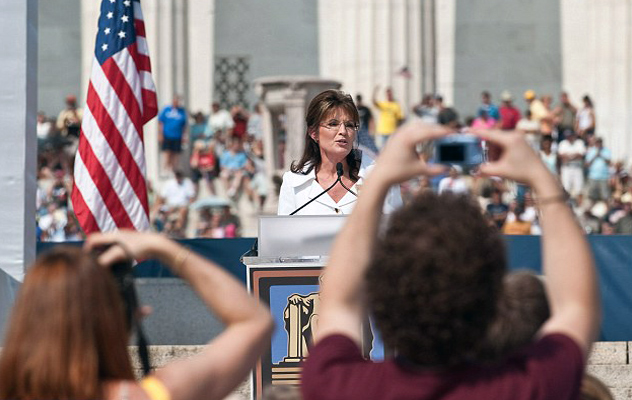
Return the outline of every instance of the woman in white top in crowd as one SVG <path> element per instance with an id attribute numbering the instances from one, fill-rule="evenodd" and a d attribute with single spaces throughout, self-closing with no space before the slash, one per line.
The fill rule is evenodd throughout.
<path id="1" fill-rule="evenodd" d="M 582 108 L 578 110 L 577 114 L 576 123 L 576 131 L 582 140 L 586 140 L 595 133 L 596 123 L 594 108 L 591 98 L 586 94 L 582 99 L 584 104 Z"/>
<path id="2" fill-rule="evenodd" d="M 333 185 L 329 191 L 299 211 L 297 215 L 324 215 L 349 214 L 354 206 L 363 181 L 370 169 L 371 160 L 354 149 L 359 123 L 359 114 L 351 96 L 337 90 L 327 90 L 317 95 L 310 103 L 306 116 L 305 148 L 301 159 L 292 163 L 290 170 L 284 174 L 279 197 L 278 215 L 288 215 L 319 195 L 326 189 Z M 384 212 L 388 213 L 402 204 L 399 187 L 393 187 L 385 201 Z M 337 163 L 343 164 L 341 182 L 334 184 L 338 178 Z"/>

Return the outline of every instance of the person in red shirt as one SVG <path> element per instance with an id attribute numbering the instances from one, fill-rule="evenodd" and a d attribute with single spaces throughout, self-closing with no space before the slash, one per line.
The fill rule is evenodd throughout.
<path id="1" fill-rule="evenodd" d="M 214 181 L 219 175 L 219 160 L 215 152 L 215 147 L 212 141 L 208 143 L 200 140 L 195 142 L 190 160 L 191 172 L 196 194 L 195 197 L 197 198 L 199 194 L 199 183 L 203 178 L 206 183 L 208 190 L 211 195 L 215 195 L 216 191 L 214 185 Z"/>
<path id="2" fill-rule="evenodd" d="M 518 122 L 521 118 L 521 114 L 519 110 L 512 104 L 513 99 L 511 93 L 507 91 L 503 91 L 501 95 L 502 104 L 499 110 L 500 114 L 500 121 L 499 125 L 500 129 L 505 130 L 512 130 L 516 128 Z"/>
<path id="3" fill-rule="evenodd" d="M 552 313 L 537 335 L 537 339 L 520 351 L 492 365 L 478 362 L 479 351 L 488 328 L 494 320 L 507 263 L 502 238 L 497 229 L 489 225 L 473 200 L 463 196 L 424 193 L 392 215 L 386 233 L 378 238 L 382 204 L 389 187 L 418 175 L 430 175 L 442 172 L 442 167 L 425 164 L 416 152 L 417 145 L 448 135 L 451 131 L 443 127 L 416 122 L 400 128 L 385 148 L 364 186 L 355 208 L 334 243 L 321 286 L 319 320 L 310 354 L 302 369 L 302 388 L 304 399 L 456 400 L 465 399 L 577 399 L 586 359 L 598 331 L 600 310 L 593 257 L 583 233 L 566 201 L 562 188 L 520 133 L 490 130 L 474 132 L 499 148 L 499 159 L 480 166 L 481 174 L 514 180 L 531 186 L 538 197 L 542 230 L 543 266 Z M 373 315 L 384 342 L 398 356 L 380 362 L 363 359 L 360 347 L 366 310 Z"/>
<path id="4" fill-rule="evenodd" d="M 233 119 L 234 123 L 234 127 L 232 132 L 232 136 L 237 138 L 243 141 L 246 139 L 248 120 L 248 113 L 240 106 L 236 105 L 231 108 L 231 115 Z"/>

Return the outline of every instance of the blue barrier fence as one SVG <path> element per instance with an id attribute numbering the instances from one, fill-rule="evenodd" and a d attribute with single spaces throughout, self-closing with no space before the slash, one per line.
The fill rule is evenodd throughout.
<path id="1" fill-rule="evenodd" d="M 603 236 L 595 235 L 588 237 L 597 262 L 603 310 L 603 318 L 600 341 L 632 341 L 632 236 Z M 251 248 L 255 238 L 240 238 L 238 239 L 193 239 L 179 241 L 184 245 L 223 266 L 245 284 L 246 274 L 245 266 L 239 261 L 241 256 Z M 509 261 L 510 270 L 527 269 L 541 272 L 540 242 L 539 236 L 507 236 L 506 239 Z M 136 268 L 136 276 L 141 277 L 173 277 L 169 270 L 155 261 L 145 261 Z M 38 253 L 55 245 L 51 243 L 38 243 Z M 76 242 L 70 244 L 81 245 Z"/>

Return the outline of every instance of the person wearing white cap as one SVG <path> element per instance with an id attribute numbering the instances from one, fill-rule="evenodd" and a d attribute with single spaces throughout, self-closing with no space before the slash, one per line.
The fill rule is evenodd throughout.
<path id="1" fill-rule="evenodd" d="M 521 114 L 519 110 L 512 104 L 513 98 L 510 92 L 505 90 L 501 94 L 501 98 L 502 102 L 501 106 L 499 110 L 500 116 L 500 123 L 499 127 L 503 130 L 514 130 L 518 122 L 521 118 Z"/>
<path id="2" fill-rule="evenodd" d="M 573 131 L 567 131 L 564 133 L 566 138 L 558 145 L 558 153 L 561 163 L 561 169 L 560 167 L 562 185 L 572 198 L 576 199 L 578 206 L 582 202 L 582 193 L 584 185 L 584 157 L 586 153 L 586 149 L 583 141 L 578 139 L 577 134 Z"/>

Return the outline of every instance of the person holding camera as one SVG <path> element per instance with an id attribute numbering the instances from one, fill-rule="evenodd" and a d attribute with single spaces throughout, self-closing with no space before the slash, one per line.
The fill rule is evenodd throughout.
<path id="1" fill-rule="evenodd" d="M 566 201 L 566 197 L 558 182 L 518 132 L 488 131 L 476 133 L 494 147 L 498 158 L 480 166 L 480 173 L 518 181 L 531 186 L 537 195 L 541 213 L 543 266 L 552 313 L 538 333 L 536 341 L 521 352 L 492 366 L 477 363 L 477 352 L 495 315 L 507 263 L 503 239 L 497 228 L 489 224 L 476 201 L 463 195 L 423 193 L 392 215 L 386 233 L 378 238 L 382 203 L 389 187 L 418 175 L 432 175 L 442 171 L 441 166 L 425 164 L 416 151 L 417 145 L 447 136 L 451 131 L 441 126 L 413 123 L 403 127 L 388 142 L 363 190 L 357 205 L 334 243 L 321 288 L 319 319 L 314 345 L 302 371 L 302 386 L 305 399 L 399 399 L 577 399 L 587 356 L 598 332 L 600 309 L 594 261 L 585 237 Z M 394 351 L 396 358 L 378 362 L 363 359 L 361 351 L 362 324 L 367 311 L 372 313 L 386 346 Z"/>
<path id="2" fill-rule="evenodd" d="M 127 231 L 91 235 L 82 248 L 59 246 L 40 256 L 28 271 L 15 303 L 0 360 L 0 399 L 103 399 L 107 400 L 136 399 L 171 400 L 222 399 L 241 383 L 267 346 L 273 325 L 268 309 L 248 295 L 242 284 L 220 267 L 161 235 Z M 127 349 L 130 325 L 125 318 L 124 303 L 110 268 L 127 260 L 157 258 L 189 283 L 209 308 L 226 326 L 224 331 L 210 342 L 200 354 L 187 359 L 175 361 L 148 375 L 140 382 L 135 381 Z M 132 318 L 139 313 L 139 309 L 131 309 Z"/>

